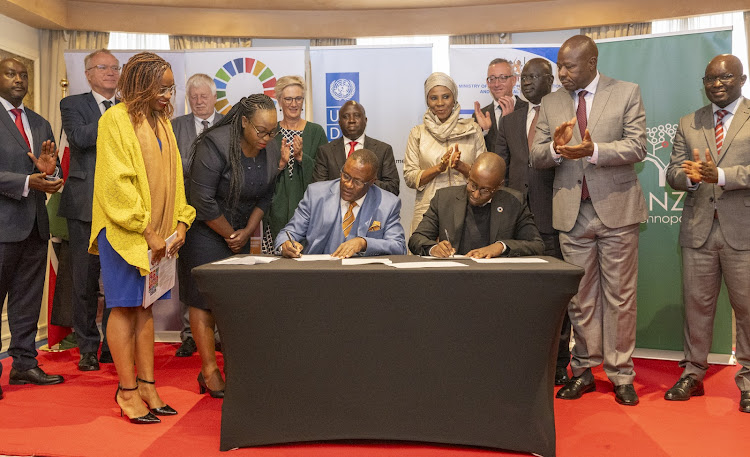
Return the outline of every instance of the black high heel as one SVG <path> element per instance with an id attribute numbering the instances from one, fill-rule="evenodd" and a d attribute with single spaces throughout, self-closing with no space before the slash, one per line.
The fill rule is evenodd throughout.
<path id="1" fill-rule="evenodd" d="M 145 415 L 140 417 L 132 418 L 126 416 L 132 424 L 153 424 L 162 422 L 160 419 L 150 412 Z M 123 388 L 119 383 L 115 395 L 115 401 L 119 407 L 120 406 L 117 400 L 120 391 L 135 391 L 139 388 L 137 386 L 133 388 Z M 121 417 L 123 417 L 123 412 L 122 407 L 120 407 L 121 413 Z"/>
<path id="2" fill-rule="evenodd" d="M 169 416 L 178 414 L 177 411 L 168 405 L 165 404 L 164 406 L 155 408 L 151 408 L 147 401 L 145 402 L 153 414 L 159 416 Z M 137 377 L 137 382 L 140 382 L 153 385 L 155 384 L 155 381 L 147 381 Z"/>
<path id="3" fill-rule="evenodd" d="M 199 386 L 199 394 L 203 394 L 207 391 L 212 398 L 224 398 L 224 390 L 213 390 L 209 389 L 201 372 L 200 372 L 197 379 Z"/>

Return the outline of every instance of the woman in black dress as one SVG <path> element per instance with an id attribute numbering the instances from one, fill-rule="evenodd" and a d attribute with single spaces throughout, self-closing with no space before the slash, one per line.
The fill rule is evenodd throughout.
<path id="1" fill-rule="evenodd" d="M 214 334 L 214 317 L 189 275 L 192 268 L 240 253 L 250 253 L 250 236 L 257 228 L 272 199 L 275 177 L 288 161 L 289 149 L 285 148 L 286 160 L 282 160 L 282 154 L 273 138 L 278 134 L 276 107 L 271 98 L 262 94 L 254 94 L 239 101 L 223 119 L 200 135 L 193 144 L 188 185 L 188 199 L 196 209 L 196 220 L 183 248 L 180 259 L 180 295 L 189 306 L 190 325 L 202 363 L 198 380 L 200 392 L 208 391 L 213 398 L 223 397 L 225 383 L 216 361 Z"/>

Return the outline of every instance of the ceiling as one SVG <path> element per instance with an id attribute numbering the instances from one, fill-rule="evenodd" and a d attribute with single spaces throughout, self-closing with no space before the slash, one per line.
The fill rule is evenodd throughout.
<path id="1" fill-rule="evenodd" d="M 639 22 L 717 12 L 748 10 L 748 0 L 724 0 L 720 2 L 708 2 L 703 0 L 384 0 L 90 0 L 0 0 L 0 13 L 36 28 L 154 33 L 165 33 L 174 35 L 239 36 L 263 38 L 343 38 L 368 36 L 494 33 L 501 32 L 526 32 L 567 29 L 613 24 Z"/>

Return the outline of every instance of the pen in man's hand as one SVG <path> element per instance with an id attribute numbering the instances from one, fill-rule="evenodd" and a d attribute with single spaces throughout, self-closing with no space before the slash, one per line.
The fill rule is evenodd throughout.
<path id="1" fill-rule="evenodd" d="M 451 246 L 452 247 L 447 229 L 448 228 L 444 229 L 444 234 L 445 232 L 446 239 Z M 450 257 L 453 257 L 453 253 L 451 253 Z"/>
<path id="2" fill-rule="evenodd" d="M 285 230 L 285 232 L 287 236 L 289 241 L 290 241 L 292 249 L 296 249 L 294 242 L 288 230 Z"/>

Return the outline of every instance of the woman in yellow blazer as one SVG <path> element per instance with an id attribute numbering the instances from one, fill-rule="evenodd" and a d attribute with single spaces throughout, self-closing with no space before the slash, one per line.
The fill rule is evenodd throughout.
<path id="1" fill-rule="evenodd" d="M 100 120 L 98 130 L 90 252 L 100 255 L 103 285 L 105 290 L 107 307 L 112 309 L 107 329 L 107 337 L 119 379 L 115 400 L 132 423 L 146 424 L 161 422 L 157 415 L 173 415 L 178 413 L 162 400 L 156 390 L 154 378 L 154 331 L 152 309 L 143 307 L 145 277 L 151 271 L 147 251 L 152 250 L 152 263 L 166 256 L 175 256 L 184 242 L 186 232 L 195 217 L 195 210 L 186 202 L 180 156 L 170 122 L 172 111 L 170 100 L 175 90 L 173 74 L 169 64 L 156 54 L 144 52 L 133 56 L 123 68 L 117 87 L 121 103 L 107 110 Z M 174 233 L 176 238 L 168 245 L 165 240 Z"/>

